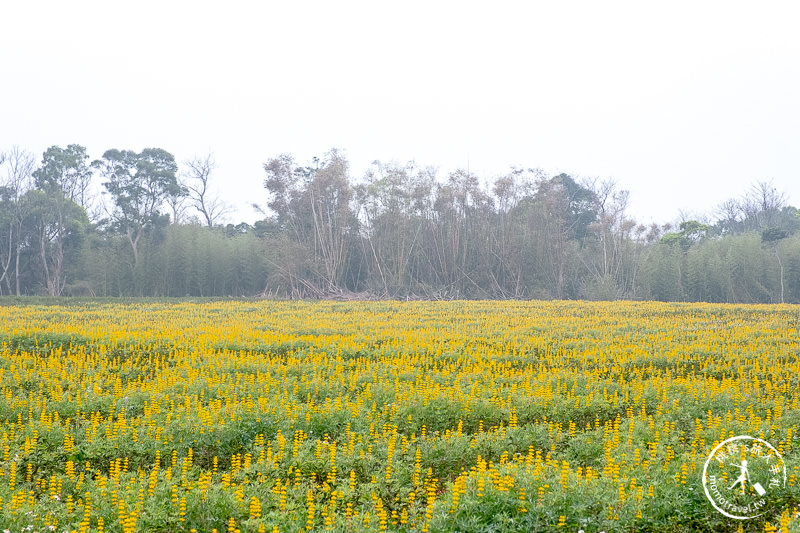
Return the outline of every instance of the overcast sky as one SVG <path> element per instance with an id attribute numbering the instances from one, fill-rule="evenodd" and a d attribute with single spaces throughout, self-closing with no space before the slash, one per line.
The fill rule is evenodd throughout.
<path id="1" fill-rule="evenodd" d="M 266 203 L 262 165 L 270 157 L 289 151 L 302 163 L 335 147 L 346 150 L 354 178 L 360 178 L 372 160 L 408 162 L 439 166 L 439 176 L 466 166 L 486 181 L 514 166 L 539 167 L 552 174 L 564 171 L 579 177 L 612 178 L 631 193 L 630 213 L 642 222 L 674 220 L 679 211 L 699 213 L 743 192 L 756 180 L 770 180 L 800 205 L 800 5 L 795 2 L 566 1 L 530 2 L 338 2 L 62 1 L 27 0 L 0 4 L 0 150 L 16 145 L 40 154 L 49 146 L 79 143 L 96 159 L 107 149 L 165 148 L 180 161 L 212 150 L 218 163 L 215 177 L 224 197 L 240 209 L 228 221 L 255 221 L 250 202 Z"/>

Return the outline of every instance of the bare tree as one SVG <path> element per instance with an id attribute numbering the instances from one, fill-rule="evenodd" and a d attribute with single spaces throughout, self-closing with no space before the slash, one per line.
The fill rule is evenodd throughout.
<path id="1" fill-rule="evenodd" d="M 746 193 L 740 198 L 729 199 L 718 206 L 715 211 L 717 219 L 717 226 L 721 234 L 736 234 L 748 231 L 760 231 L 781 225 L 781 211 L 789 204 L 785 193 L 776 189 L 771 182 L 759 181 L 754 183 Z"/>
<path id="2" fill-rule="evenodd" d="M 715 210 L 715 214 L 717 218 L 717 225 L 721 234 L 735 233 L 740 232 L 745 217 L 742 202 L 736 199 L 728 199 L 718 206 Z"/>
<path id="3" fill-rule="evenodd" d="M 419 168 L 413 161 L 403 165 L 395 163 L 384 164 L 376 160 L 368 170 L 363 181 L 355 187 L 355 204 L 358 209 L 360 240 L 365 262 L 373 267 L 380 279 L 382 295 L 396 296 L 413 285 L 418 272 L 415 259 L 421 256 L 421 236 L 425 223 L 425 197 L 430 197 L 435 181 L 432 169 Z"/>
<path id="4" fill-rule="evenodd" d="M 344 271 L 346 255 L 346 244 L 355 219 L 349 205 L 352 194 L 348 174 L 348 161 L 341 152 L 331 149 L 320 168 L 306 168 L 307 184 L 306 193 L 312 217 L 314 250 L 315 258 L 321 259 L 324 267 L 324 280 L 328 291 L 339 290 Z"/>
<path id="5" fill-rule="evenodd" d="M 12 256 L 15 258 L 14 267 L 15 295 L 20 295 L 20 253 L 24 245 L 22 237 L 22 227 L 24 222 L 25 214 L 22 204 L 22 199 L 25 194 L 32 186 L 32 177 L 35 166 L 35 158 L 33 154 L 16 146 L 0 157 L 0 164 L 5 166 L 4 176 L 0 176 L 0 188 L 3 192 L 8 208 L 3 210 L 5 216 L 0 216 L 3 226 L 3 241 L 0 247 L 2 254 L 0 258 L 0 266 L 3 270 L 0 282 L 5 280 L 7 288 L 11 292 L 10 268 Z"/>
<path id="6" fill-rule="evenodd" d="M 293 292 L 295 282 L 302 283 L 303 289 L 320 295 L 340 292 L 347 284 L 348 256 L 357 226 L 356 216 L 350 205 L 354 193 L 349 180 L 347 158 L 334 148 L 323 159 L 313 158 L 310 166 L 297 166 L 291 155 L 283 154 L 268 161 L 264 166 L 267 177 L 264 181 L 264 187 L 270 192 L 269 208 L 274 214 L 273 221 L 303 253 L 299 254 L 281 268 L 291 282 Z M 256 203 L 252 206 L 260 210 Z"/>
<path id="7" fill-rule="evenodd" d="M 757 223 L 757 229 L 764 229 L 773 226 L 780 210 L 787 205 L 786 194 L 776 189 L 771 182 L 759 181 L 752 185 L 750 190 L 745 196 L 742 202 L 744 212 L 747 218 L 752 218 Z"/>
<path id="8" fill-rule="evenodd" d="M 209 189 L 209 182 L 212 172 L 217 168 L 212 152 L 204 156 L 197 156 L 183 163 L 188 167 L 184 177 L 187 181 L 184 185 L 188 191 L 192 206 L 202 215 L 207 226 L 211 227 L 218 222 L 231 210 L 230 206 L 221 200 L 216 194 L 212 194 Z"/>
<path id="9" fill-rule="evenodd" d="M 583 182 L 583 186 L 594 193 L 594 208 L 597 218 L 590 226 L 597 236 L 600 246 L 599 262 L 594 269 L 595 275 L 602 280 L 610 277 L 619 282 L 620 270 L 623 264 L 623 248 L 626 238 L 634 227 L 626 217 L 625 212 L 628 205 L 629 191 L 618 189 L 615 180 L 591 180 Z"/>
<path id="10" fill-rule="evenodd" d="M 4 182 L 0 182 L 0 213 L 0 226 L 4 230 L 0 237 L 0 268 L 2 268 L 2 274 L 0 277 L 0 294 L 2 294 L 2 283 L 5 279 L 10 293 L 10 283 L 8 279 L 8 271 L 11 261 L 13 246 L 13 220 L 10 214 L 14 207 L 11 199 L 12 191 L 6 188 Z M 8 155 L 4 152 L 0 152 L 0 168 L 4 165 Z M 5 237 L 6 233 L 8 236 L 8 242 L 6 248 Z"/>

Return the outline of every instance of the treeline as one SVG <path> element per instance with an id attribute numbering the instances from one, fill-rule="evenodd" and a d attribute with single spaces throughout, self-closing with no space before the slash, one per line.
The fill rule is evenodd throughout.
<path id="1" fill-rule="evenodd" d="M 97 296 L 263 296 L 298 298 L 483 298 L 640 299 L 755 303 L 800 302 L 800 213 L 770 184 L 758 181 L 750 190 L 716 208 L 712 217 L 683 221 L 677 227 L 639 224 L 627 214 L 629 194 L 610 181 L 577 180 L 566 174 L 551 176 L 535 169 L 515 169 L 486 183 L 462 169 L 440 179 L 432 168 L 375 162 L 361 179 L 353 180 L 344 154 L 335 150 L 305 165 L 284 154 L 264 163 L 265 204 L 257 204 L 264 218 L 253 225 L 222 223 L 229 207 L 213 193 L 214 166 L 212 157 L 196 158 L 180 166 L 165 149 L 109 150 L 93 162 L 81 145 L 47 149 L 40 160 L 18 147 L 0 154 L 0 294 L 31 294 Z M 91 194 L 94 182 L 101 183 L 104 195 Z"/>

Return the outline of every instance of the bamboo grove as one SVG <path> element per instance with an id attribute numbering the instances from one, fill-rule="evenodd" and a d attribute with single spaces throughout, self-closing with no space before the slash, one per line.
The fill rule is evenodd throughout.
<path id="1" fill-rule="evenodd" d="M 93 303 L 0 306 L 0 517 L 6 531 L 129 532 L 494 531 L 778 531 L 797 531 L 800 496 L 800 404 L 800 318 L 796 307 L 612 302 L 455 301 L 451 302 L 320 302 L 286 301 Z M 701 474 L 709 450 L 730 436 L 746 434 L 767 440 L 784 456 L 788 477 L 785 486 L 771 493 L 764 516 L 735 525 L 713 509 L 702 493 Z"/>
<path id="2" fill-rule="evenodd" d="M 720 206 L 710 206 L 708 215 L 670 225 L 642 225 L 628 215 L 629 194 L 608 181 L 578 179 L 563 173 L 552 177 L 536 169 L 514 169 L 505 174 L 484 179 L 461 169 L 442 177 L 433 169 L 412 164 L 374 163 L 363 176 L 353 178 L 345 154 L 335 150 L 306 164 L 284 154 L 264 162 L 263 198 L 253 198 L 263 217 L 253 224 L 225 223 L 226 203 L 212 192 L 219 188 L 212 156 L 178 164 L 170 153 L 158 147 L 135 151 L 111 149 L 91 163 L 83 146 L 49 147 L 40 160 L 20 148 L 0 153 L 0 294 L 67 296 L 251 296 L 261 294 L 285 298 L 502 299 L 514 298 L 607 300 L 630 299 L 740 303 L 799 303 L 800 293 L 800 217 L 784 196 L 765 181 Z"/>

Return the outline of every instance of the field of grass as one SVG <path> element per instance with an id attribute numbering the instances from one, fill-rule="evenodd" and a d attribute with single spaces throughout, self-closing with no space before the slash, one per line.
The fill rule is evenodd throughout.
<path id="1" fill-rule="evenodd" d="M 61 305 L 0 300 L 0 531 L 117 532 L 486 531 L 798 531 L 800 444 L 800 310 L 795 306 L 740 306 L 610 302 L 140 302 L 78 301 Z M 768 440 L 781 454 L 786 466 L 786 485 L 770 489 L 762 516 L 741 522 L 721 515 L 706 498 L 701 477 L 707 456 L 718 443 L 737 434 Z"/>

